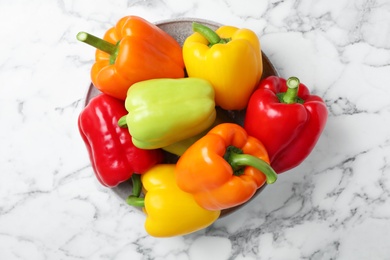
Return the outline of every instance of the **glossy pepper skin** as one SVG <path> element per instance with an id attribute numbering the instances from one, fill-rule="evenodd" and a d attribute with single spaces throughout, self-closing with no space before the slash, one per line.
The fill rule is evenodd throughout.
<path id="1" fill-rule="evenodd" d="M 96 61 L 92 67 L 91 72 L 91 78 L 94 86 L 102 92 L 125 101 L 127 91 L 130 86 L 135 83 L 141 81 L 154 78 L 180 78 L 184 77 L 184 65 L 181 46 L 174 38 L 155 25 L 137 16 L 125 16 L 118 21 L 116 25 L 108 30 L 105 34 L 102 40 L 83 32 L 79 33 L 78 39 L 92 45 L 97 48 L 95 56 Z"/>
<path id="2" fill-rule="evenodd" d="M 318 96 L 310 94 L 309 89 L 296 78 L 292 77 L 288 80 L 274 76 L 270 76 L 262 81 L 257 89 L 253 94 L 249 102 L 244 121 L 244 126 L 247 132 L 261 141 L 265 146 L 268 152 L 272 166 L 277 173 L 282 173 L 299 165 L 312 151 L 324 128 L 327 120 L 328 113 L 325 102 Z M 291 100 L 286 102 L 281 99 L 285 93 L 291 93 L 290 97 L 284 99 Z M 290 86 L 287 86 L 287 81 Z"/>
<path id="3" fill-rule="evenodd" d="M 133 173 L 142 174 L 154 165 L 162 161 L 163 155 L 161 150 L 141 150 L 133 145 L 129 132 L 125 129 L 120 128 L 117 124 L 118 119 L 127 113 L 123 101 L 114 98 L 105 94 L 100 94 L 92 99 L 79 115 L 78 122 L 79 131 L 88 151 L 92 166 L 97 178 L 103 186 L 113 187 L 131 178 Z"/>
<path id="4" fill-rule="evenodd" d="M 245 108 L 252 93 L 259 82 L 263 71 L 262 56 L 259 39 L 254 32 L 248 29 L 240 29 L 230 26 L 222 26 L 214 32 L 210 29 L 200 24 L 194 23 L 193 28 L 195 32 L 186 39 L 183 45 L 183 57 L 187 72 L 190 77 L 197 77 L 206 79 L 212 84 L 215 90 L 216 104 L 226 110 L 240 110 Z"/>
<path id="5" fill-rule="evenodd" d="M 229 116 L 225 113 L 227 112 L 217 108 L 216 111 L 216 118 L 212 125 L 208 128 L 200 133 L 196 135 L 178 142 L 172 144 L 168 146 L 162 148 L 162 149 L 175 155 L 180 156 L 193 144 L 202 137 L 206 135 L 211 129 L 220 124 L 225 123 L 232 123 L 234 122 L 232 118 L 228 117 Z"/>
<path id="6" fill-rule="evenodd" d="M 137 198 L 131 195 L 126 201 L 132 206 L 134 201 L 140 206 L 144 206 L 144 211 L 147 215 L 145 223 L 145 229 L 150 236 L 159 237 L 170 237 L 188 234 L 203 229 L 207 227 L 217 220 L 220 215 L 220 211 L 213 211 L 205 210 L 196 203 L 192 195 L 181 190 L 177 185 L 175 179 L 175 164 L 158 164 L 141 176 L 141 180 L 145 193 L 145 198 Z"/>
<path id="7" fill-rule="evenodd" d="M 270 184 L 276 181 L 277 175 L 268 164 L 268 156 L 265 147 L 255 138 L 247 135 L 246 131 L 242 127 L 237 124 L 231 123 L 223 123 L 215 127 L 206 135 L 190 146 L 179 159 L 176 165 L 175 175 L 178 186 L 184 191 L 193 195 L 197 203 L 202 207 L 209 210 L 220 210 L 229 208 L 240 205 L 248 201 L 255 193 L 258 189 L 266 183 Z"/>
<path id="8" fill-rule="evenodd" d="M 127 126 L 132 138 L 134 145 L 143 149 L 152 149 L 161 148 L 196 135 L 200 133 L 212 125 L 216 117 L 216 113 L 213 87 L 206 80 L 194 78 L 185 78 L 181 79 L 156 79 L 144 81 L 134 84 L 128 91 L 125 105 L 128 112 L 126 119 Z"/>

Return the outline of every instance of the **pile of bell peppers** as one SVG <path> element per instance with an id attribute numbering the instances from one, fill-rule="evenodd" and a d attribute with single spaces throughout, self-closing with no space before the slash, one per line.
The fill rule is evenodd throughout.
<path id="1" fill-rule="evenodd" d="M 253 31 L 229 26 L 222 26 L 215 31 L 201 24 L 192 23 L 193 33 L 186 38 L 182 46 L 172 37 L 157 26 L 137 16 L 127 16 L 120 19 L 115 26 L 109 29 L 102 39 L 85 32 L 78 33 L 77 39 L 97 48 L 95 62 L 91 69 L 91 79 L 93 84 L 101 93 L 90 100 L 79 116 L 78 124 L 81 136 L 86 146 L 92 166 L 98 181 L 106 187 L 113 188 L 124 182 L 133 183 L 126 202 L 130 205 L 141 208 L 146 215 L 145 231 L 153 237 L 167 237 L 190 234 L 208 227 L 216 221 L 224 211 L 246 204 L 262 187 L 277 182 L 278 174 L 294 168 L 301 164 L 314 148 L 324 129 L 327 119 L 327 108 L 325 102 L 318 96 L 310 94 L 310 90 L 295 77 L 286 79 L 275 76 L 263 78 L 262 52 L 259 39 Z M 243 123 L 239 123 L 220 112 L 244 111 Z"/>

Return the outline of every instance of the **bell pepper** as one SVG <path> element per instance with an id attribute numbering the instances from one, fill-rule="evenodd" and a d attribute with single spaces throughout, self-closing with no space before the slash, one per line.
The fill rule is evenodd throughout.
<path id="1" fill-rule="evenodd" d="M 149 235 L 156 237 L 168 237 L 184 235 L 203 229 L 207 227 L 217 220 L 220 215 L 220 211 L 213 211 L 205 210 L 196 203 L 192 195 L 181 190 L 177 185 L 175 179 L 175 164 L 159 164 L 149 170 L 141 176 L 141 180 L 145 193 L 144 198 L 134 195 L 128 196 L 127 203 L 130 205 L 142 207 L 146 215 L 145 229 Z"/>
<path id="2" fill-rule="evenodd" d="M 139 82 L 133 85 L 128 91 L 125 105 L 128 112 L 125 118 L 127 126 L 132 138 L 134 145 L 142 149 L 152 149 L 161 148 L 196 135 L 200 133 L 212 125 L 216 117 L 216 113 L 213 87 L 206 80 L 194 78 L 185 78 L 181 79 L 156 79 Z"/>
<path id="3" fill-rule="evenodd" d="M 117 123 L 118 119 L 127 113 L 124 105 L 124 101 L 119 100 L 105 94 L 100 94 L 92 99 L 79 115 L 78 122 L 79 131 L 88 151 L 89 156 L 95 175 L 102 185 L 109 187 L 113 187 L 131 178 L 133 173 L 142 174 L 154 165 L 161 162 L 163 158 L 163 154 L 161 150 L 143 150 L 138 148 L 133 145 L 129 132 L 125 129 L 120 128 Z"/>
<path id="4" fill-rule="evenodd" d="M 233 119 L 229 117 L 226 113 L 226 111 L 224 111 L 218 108 L 216 108 L 216 118 L 212 125 L 208 128 L 200 133 L 196 135 L 191 137 L 164 147 L 162 149 L 175 155 L 180 156 L 193 144 L 198 140 L 205 135 L 214 127 L 219 124 L 230 122 L 228 123 L 234 123 Z"/>
<path id="5" fill-rule="evenodd" d="M 95 56 L 96 61 L 93 65 L 91 71 L 91 77 L 93 85 L 102 92 L 122 100 L 126 98 L 127 89 L 133 84 L 140 81 L 156 78 L 180 78 L 184 77 L 184 65 L 181 46 L 174 38 L 155 25 L 137 16 L 125 16 L 119 20 L 115 26 L 109 29 L 101 39 L 85 32 L 81 32 L 77 35 L 77 39 L 93 46 L 97 48 Z"/>
<path id="6" fill-rule="evenodd" d="M 203 25 L 197 23 L 193 23 L 193 27 L 194 33 L 187 38 L 183 45 L 183 56 L 188 76 L 202 78 L 207 80 L 213 85 L 215 92 L 216 105 L 226 110 L 240 110 L 246 107 L 250 97 L 260 80 L 263 71 L 262 56 L 259 39 L 255 33 L 248 29 L 241 29 L 231 26 L 222 26 L 215 31 Z"/>
<path id="7" fill-rule="evenodd" d="M 202 207 L 209 210 L 220 210 L 229 208 L 240 205 L 246 202 L 254 195 L 256 191 L 266 183 L 271 184 L 276 181 L 277 175 L 270 166 L 266 149 L 260 141 L 253 137 L 248 136 L 244 128 L 237 124 L 233 123 L 223 123 L 215 127 L 206 135 L 189 147 L 179 159 L 176 165 L 175 175 L 178 186 L 184 191 L 193 195 L 196 202 Z"/>
<path id="8" fill-rule="evenodd" d="M 271 165 L 277 173 L 282 173 L 297 166 L 311 153 L 325 126 L 327 119 L 328 112 L 325 103 L 319 96 L 311 95 L 308 88 L 295 77 L 291 77 L 287 80 L 276 76 L 270 76 L 262 81 L 251 97 L 249 102 L 244 120 L 244 127 L 248 133 L 261 141 L 267 149 L 270 159 Z"/>

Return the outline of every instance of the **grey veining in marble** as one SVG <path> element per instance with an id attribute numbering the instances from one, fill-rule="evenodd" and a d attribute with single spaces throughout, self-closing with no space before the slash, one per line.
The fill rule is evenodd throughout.
<path id="1" fill-rule="evenodd" d="M 136 259 L 225 260 L 258 259 L 262 260 L 309 259 L 390 259 L 390 8 L 389 0 L 188 0 L 86 1 L 64 0 L 53 1 L 45 0 L 5 0 L 0 2 L 0 27 L 2 36 L 0 47 L 0 259 L 116 259 Z M 148 236 L 143 228 L 144 214 L 128 206 L 111 191 L 99 185 L 90 166 L 87 153 L 77 130 L 77 118 L 83 107 L 85 97 L 90 81 L 89 71 L 94 59 L 94 49 L 76 41 L 75 35 L 82 30 L 100 36 L 121 17 L 130 14 L 138 15 L 152 22 L 181 17 L 192 17 L 252 29 L 258 34 L 263 49 L 282 77 L 297 76 L 316 94 L 323 97 L 330 111 L 327 126 L 312 154 L 298 167 L 279 176 L 279 180 L 238 212 L 219 220 L 209 228 L 183 237 L 159 239 Z"/>

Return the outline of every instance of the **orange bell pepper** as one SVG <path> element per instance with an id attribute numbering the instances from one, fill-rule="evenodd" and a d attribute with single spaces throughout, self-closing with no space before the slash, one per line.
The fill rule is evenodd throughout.
<path id="1" fill-rule="evenodd" d="M 91 72 L 91 77 L 93 85 L 102 92 L 122 100 L 125 100 L 128 88 L 133 84 L 140 81 L 156 78 L 183 78 L 185 74 L 181 47 L 177 41 L 171 36 L 155 25 L 142 18 L 135 16 L 127 16 L 120 19 L 115 26 L 109 29 L 101 39 L 85 32 L 78 33 L 77 39 L 97 48 L 95 56 L 96 61 L 92 67 Z"/>
<path id="2" fill-rule="evenodd" d="M 247 135 L 246 131 L 238 124 L 230 123 L 223 123 L 215 127 L 204 136 L 187 149 L 177 162 L 175 172 L 177 185 L 184 191 L 192 194 L 196 202 L 202 207 L 208 210 L 220 210 L 230 208 L 247 202 L 255 193 L 257 189 L 263 186 L 266 182 L 269 184 L 276 182 L 277 175 L 269 164 L 269 160 L 266 149 L 260 141 L 253 137 Z"/>

